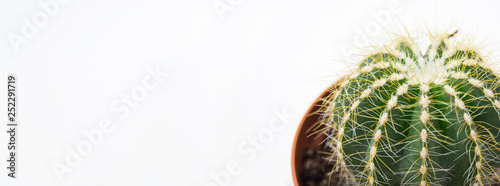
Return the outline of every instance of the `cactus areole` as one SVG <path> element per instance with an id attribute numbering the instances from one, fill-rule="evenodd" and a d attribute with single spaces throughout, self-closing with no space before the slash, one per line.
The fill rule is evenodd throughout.
<path id="1" fill-rule="evenodd" d="M 355 70 L 340 82 L 339 88 L 326 97 L 322 106 L 321 125 L 325 126 L 327 135 L 326 144 L 331 149 L 331 161 L 335 164 L 333 172 L 340 174 L 343 180 L 352 185 L 487 185 L 498 183 L 497 169 L 500 165 L 500 114 L 500 78 L 476 49 L 464 43 L 450 41 L 455 33 L 447 35 L 430 36 L 430 46 L 421 51 L 413 39 L 403 38 L 394 47 L 384 47 L 376 53 L 365 58 Z"/>

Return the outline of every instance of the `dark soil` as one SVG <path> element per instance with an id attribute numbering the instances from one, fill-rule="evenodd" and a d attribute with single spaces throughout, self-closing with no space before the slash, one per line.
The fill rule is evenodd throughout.
<path id="1" fill-rule="evenodd" d="M 304 157 L 304 168 L 300 174 L 302 183 L 301 182 L 300 186 L 338 186 L 343 185 L 340 183 L 339 174 L 331 174 L 333 167 L 332 163 L 327 159 L 328 156 L 321 150 L 308 149 Z"/>

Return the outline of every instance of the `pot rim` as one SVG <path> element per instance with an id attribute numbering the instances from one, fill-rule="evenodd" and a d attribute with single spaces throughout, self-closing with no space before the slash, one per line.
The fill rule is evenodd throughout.
<path id="1" fill-rule="evenodd" d="M 302 119 L 297 129 L 294 139 L 292 149 L 291 163 L 292 167 L 292 174 L 294 185 L 299 185 L 300 181 L 300 174 L 303 169 L 303 159 L 306 149 L 314 149 L 319 148 L 321 144 L 327 136 L 323 133 L 319 133 L 315 136 L 311 136 L 309 131 L 319 119 L 320 115 L 314 113 L 321 108 L 322 103 L 324 98 L 331 94 L 331 92 L 335 91 L 338 87 L 339 82 L 341 82 L 343 78 L 342 78 L 330 86 L 318 96 L 312 104 L 308 109 Z"/>

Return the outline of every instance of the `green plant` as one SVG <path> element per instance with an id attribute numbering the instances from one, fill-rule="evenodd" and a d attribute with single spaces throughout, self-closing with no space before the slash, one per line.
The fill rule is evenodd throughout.
<path id="1" fill-rule="evenodd" d="M 339 82 L 339 87 L 324 100 L 321 123 L 327 130 L 327 143 L 332 152 L 331 158 L 335 166 L 333 172 L 338 172 L 351 185 L 487 185 L 498 182 L 499 178 L 496 171 L 500 164 L 500 135 L 499 99 L 500 79 L 476 49 L 462 42 L 451 43 L 450 38 L 457 32 L 447 35 L 430 36 L 431 43 L 425 54 L 421 54 L 415 40 L 402 37 L 394 47 L 383 47 L 379 52 L 364 59 L 356 70 Z"/>

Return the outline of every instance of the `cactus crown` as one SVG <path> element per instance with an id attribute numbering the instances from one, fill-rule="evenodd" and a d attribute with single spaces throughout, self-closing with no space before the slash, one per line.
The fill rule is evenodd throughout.
<path id="1" fill-rule="evenodd" d="M 450 40 L 455 33 L 446 35 L 430 36 L 431 43 L 425 53 L 421 52 L 415 41 L 409 38 L 404 38 L 394 47 L 386 47 L 381 51 L 364 59 L 356 70 L 339 82 L 338 87 L 324 100 L 321 123 L 328 131 L 327 143 L 332 152 L 331 158 L 335 165 L 333 172 L 339 172 L 350 185 L 489 185 L 499 180 L 496 170 L 500 165 L 500 152 L 499 137 L 500 119 L 499 115 L 500 103 L 499 99 L 500 79 L 476 50 L 463 44 L 450 46 Z"/>

